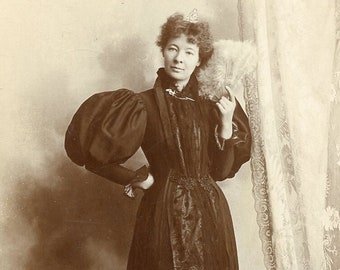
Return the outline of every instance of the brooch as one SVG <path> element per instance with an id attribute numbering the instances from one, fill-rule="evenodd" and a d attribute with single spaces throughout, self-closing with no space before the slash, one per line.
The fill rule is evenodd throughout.
<path id="1" fill-rule="evenodd" d="M 194 99 L 187 97 L 180 97 L 176 96 L 177 92 L 174 90 L 169 88 L 165 90 L 169 95 L 173 97 L 178 99 L 183 100 L 195 101 Z"/>

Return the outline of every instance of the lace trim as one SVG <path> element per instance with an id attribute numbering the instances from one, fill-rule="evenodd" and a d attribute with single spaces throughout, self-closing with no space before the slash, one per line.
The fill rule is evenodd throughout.
<path id="1" fill-rule="evenodd" d="M 123 194 L 128 197 L 128 198 L 133 199 L 136 197 L 135 188 L 130 184 L 126 185 L 125 184 Z"/>

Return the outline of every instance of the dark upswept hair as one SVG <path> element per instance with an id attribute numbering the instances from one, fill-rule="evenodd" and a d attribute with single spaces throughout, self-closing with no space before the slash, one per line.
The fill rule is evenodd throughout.
<path id="1" fill-rule="evenodd" d="M 190 22 L 184 19 L 183 15 L 179 13 L 176 13 L 167 18 L 167 22 L 162 25 L 160 34 L 156 43 L 160 47 L 163 52 L 167 44 L 170 39 L 178 37 L 182 34 L 185 34 L 188 38 L 188 42 L 195 44 L 199 47 L 199 58 L 202 66 L 208 61 L 212 54 L 213 50 L 213 38 L 210 32 L 209 24 L 206 22 Z"/>

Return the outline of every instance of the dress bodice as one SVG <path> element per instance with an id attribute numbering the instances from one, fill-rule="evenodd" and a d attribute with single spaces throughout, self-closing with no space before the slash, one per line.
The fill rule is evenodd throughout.
<path id="1" fill-rule="evenodd" d="M 199 177 L 208 173 L 208 140 L 209 128 L 207 120 L 207 113 L 206 102 L 198 96 L 197 82 L 192 78 L 187 85 L 182 91 L 174 95 L 168 94 L 170 92 L 166 92 L 165 97 L 167 104 L 169 114 L 171 129 L 175 146 L 174 166 L 176 171 L 184 176 L 195 177 Z"/>

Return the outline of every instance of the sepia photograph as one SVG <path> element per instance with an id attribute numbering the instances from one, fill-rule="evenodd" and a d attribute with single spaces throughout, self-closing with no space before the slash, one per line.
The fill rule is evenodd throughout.
<path id="1" fill-rule="evenodd" d="M 0 120 L 2 124 L 0 131 L 0 270 L 276 270 L 338 270 L 340 266 L 340 40 L 340 0 L 277 1 L 273 0 L 177 0 L 162 2 L 154 0 L 84 0 L 36 1 L 15 0 L 2 1 L 0 15 Z"/>

